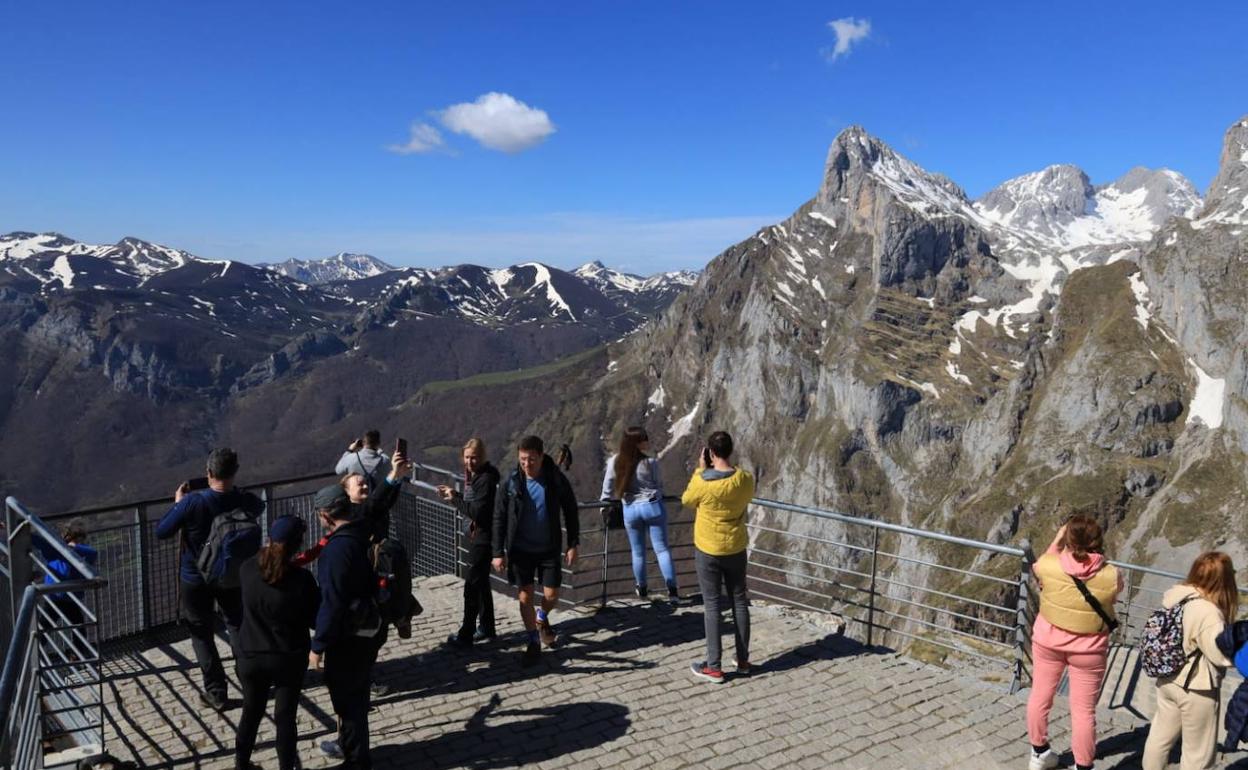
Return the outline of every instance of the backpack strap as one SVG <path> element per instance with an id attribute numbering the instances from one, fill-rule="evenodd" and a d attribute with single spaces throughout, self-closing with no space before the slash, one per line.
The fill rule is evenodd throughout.
<path id="1" fill-rule="evenodd" d="M 1189 665 L 1189 672 L 1185 680 L 1183 687 L 1184 691 L 1189 691 L 1192 680 L 1196 672 L 1198 662 L 1203 653 L 1198 644 L 1193 652 L 1186 656 L 1189 662 L 1184 665 Z M 1185 598 L 1175 605 L 1175 607 L 1181 608 L 1189 602 L 1200 597 L 1193 595 Z M 1180 632 L 1182 628 L 1182 620 L 1180 617 Z"/>
<path id="2" fill-rule="evenodd" d="M 1072 575 L 1068 575 L 1074 583 L 1087 603 L 1100 618 L 1110 634 L 1118 628 L 1119 622 L 1108 614 L 1100 603 L 1087 587 L 1084 581 Z"/>

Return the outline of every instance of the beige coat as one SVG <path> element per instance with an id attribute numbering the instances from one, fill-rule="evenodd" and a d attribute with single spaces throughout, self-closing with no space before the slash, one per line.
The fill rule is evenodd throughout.
<path id="1" fill-rule="evenodd" d="M 1226 668 L 1234 664 L 1217 648 L 1216 639 L 1225 627 L 1225 621 L 1221 612 L 1212 602 L 1199 597 L 1199 592 L 1192 586 L 1179 584 L 1166 591 L 1162 601 L 1162 606 L 1168 609 L 1189 596 L 1197 596 L 1183 607 L 1183 632 L 1184 650 L 1189 656 L 1198 648 L 1202 654 L 1190 658 L 1186 665 L 1173 677 L 1158 679 L 1158 685 L 1174 682 L 1193 691 L 1213 691 L 1219 689 Z"/>

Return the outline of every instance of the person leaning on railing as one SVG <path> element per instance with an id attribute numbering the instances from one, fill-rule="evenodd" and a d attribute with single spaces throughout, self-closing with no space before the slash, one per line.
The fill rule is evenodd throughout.
<path id="1" fill-rule="evenodd" d="M 1216 642 L 1227 624 L 1234 621 L 1238 603 L 1238 591 L 1233 563 L 1225 553 L 1210 551 L 1197 556 L 1185 580 L 1163 594 L 1162 606 L 1168 610 L 1182 604 L 1181 615 L 1182 643 L 1186 661 L 1177 674 L 1156 679 L 1156 708 L 1144 749 L 1142 765 L 1145 770 L 1163 770 L 1168 764 L 1170 749 L 1182 737 L 1181 769 L 1214 768 L 1220 717 L 1220 688 L 1225 671 L 1232 663 Z"/>
<path id="2" fill-rule="evenodd" d="M 452 648 L 469 649 L 474 642 L 492 639 L 496 634 L 490 573 L 492 557 L 492 536 L 493 518 L 500 476 L 499 471 L 486 460 L 486 446 L 482 439 L 473 437 L 465 444 L 462 451 L 462 460 L 464 472 L 464 488 L 462 493 L 444 485 L 438 487 L 438 492 L 445 501 L 455 506 L 459 515 L 466 523 L 468 554 L 464 584 L 464 609 L 462 623 L 457 633 L 450 636 L 446 644 Z"/>
<path id="3" fill-rule="evenodd" d="M 36 535 L 33 539 L 33 543 L 42 555 L 48 568 L 48 573 L 44 578 L 45 585 L 80 579 L 83 577 L 52 544 L 46 541 L 42 536 Z M 76 518 L 65 524 L 60 533 L 65 544 L 88 566 L 95 567 L 98 561 L 98 551 L 86 543 L 87 535 L 83 521 Z M 85 598 L 81 592 L 72 593 L 54 593 L 49 597 L 70 625 L 80 625 L 85 621 L 80 604 Z"/>
<path id="4" fill-rule="evenodd" d="M 754 493 L 755 483 L 752 474 L 729 463 L 734 444 L 728 433 L 720 431 L 711 435 L 701 453 L 697 467 L 682 497 L 682 506 L 696 510 L 694 530 L 695 562 L 703 600 L 706 641 L 706 660 L 691 663 L 691 671 L 696 677 L 721 684 L 724 680 L 721 664 L 722 648 L 719 607 L 721 586 L 725 586 L 732 603 L 735 634 L 736 668 L 738 675 L 748 675 L 751 670 L 749 659 L 750 625 L 749 605 L 746 587 L 747 569 L 747 547 L 746 512 Z"/>
<path id="5" fill-rule="evenodd" d="M 647 531 L 667 588 L 669 602 L 675 605 L 679 600 L 675 569 L 668 543 L 668 520 L 663 501 L 663 486 L 657 458 L 649 455 L 649 437 L 643 427 L 634 426 L 626 429 L 621 440 L 618 452 L 608 460 L 602 487 L 600 499 L 621 501 L 623 508 L 623 524 L 629 540 L 636 596 L 643 599 L 648 598 L 645 553 Z"/>
<path id="6" fill-rule="evenodd" d="M 1078 770 L 1092 769 L 1096 752 L 1096 707 L 1107 662 L 1110 633 L 1117 624 L 1113 608 L 1117 595 L 1122 589 L 1122 574 L 1104 556 L 1103 532 L 1097 520 L 1085 514 L 1075 514 L 1060 528 L 1048 549 L 1037 561 L 1032 569 L 1040 585 L 1040 609 L 1032 629 L 1033 683 L 1027 706 L 1027 726 L 1032 749 L 1029 760 L 1029 770 L 1050 770 L 1058 765 L 1058 755 L 1049 746 L 1048 729 L 1049 716 L 1063 672 L 1069 671 L 1069 702 L 1072 726 L 1072 750 Z"/>

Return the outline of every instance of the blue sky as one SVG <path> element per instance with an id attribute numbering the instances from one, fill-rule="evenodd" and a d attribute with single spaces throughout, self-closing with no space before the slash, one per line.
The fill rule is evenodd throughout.
<path id="1" fill-rule="evenodd" d="M 504 264 L 533 259 L 566 268 L 594 258 L 641 273 L 699 266 L 759 226 L 784 217 L 816 192 L 828 144 L 845 125 L 860 124 L 924 167 L 947 174 L 977 197 L 1004 179 L 1058 162 L 1078 163 L 1099 184 L 1137 165 L 1176 168 L 1204 190 L 1214 175 L 1224 129 L 1248 110 L 1247 3 L 1204 3 L 1196 10 L 1152 3 L 915 3 L 681 2 L 420 4 L 405 2 L 324 3 L 10 2 L 0 5 L 0 230 L 53 230 L 92 243 L 133 235 L 212 257 L 259 261 L 319 257 L 345 250 L 372 253 L 399 265 Z"/>

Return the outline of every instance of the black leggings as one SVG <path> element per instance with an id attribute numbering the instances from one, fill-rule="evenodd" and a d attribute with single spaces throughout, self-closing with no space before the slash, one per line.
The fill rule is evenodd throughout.
<path id="1" fill-rule="evenodd" d="M 280 654 L 240 654 L 237 664 L 237 673 L 243 693 L 243 709 L 239 724 L 236 745 L 236 767 L 244 769 L 248 767 L 255 744 L 259 725 L 265 714 L 270 686 L 275 688 L 275 706 L 276 744 L 280 770 L 295 770 L 300 767 L 296 748 L 297 736 L 296 720 L 299 700 L 308 663 L 307 652 Z"/>

